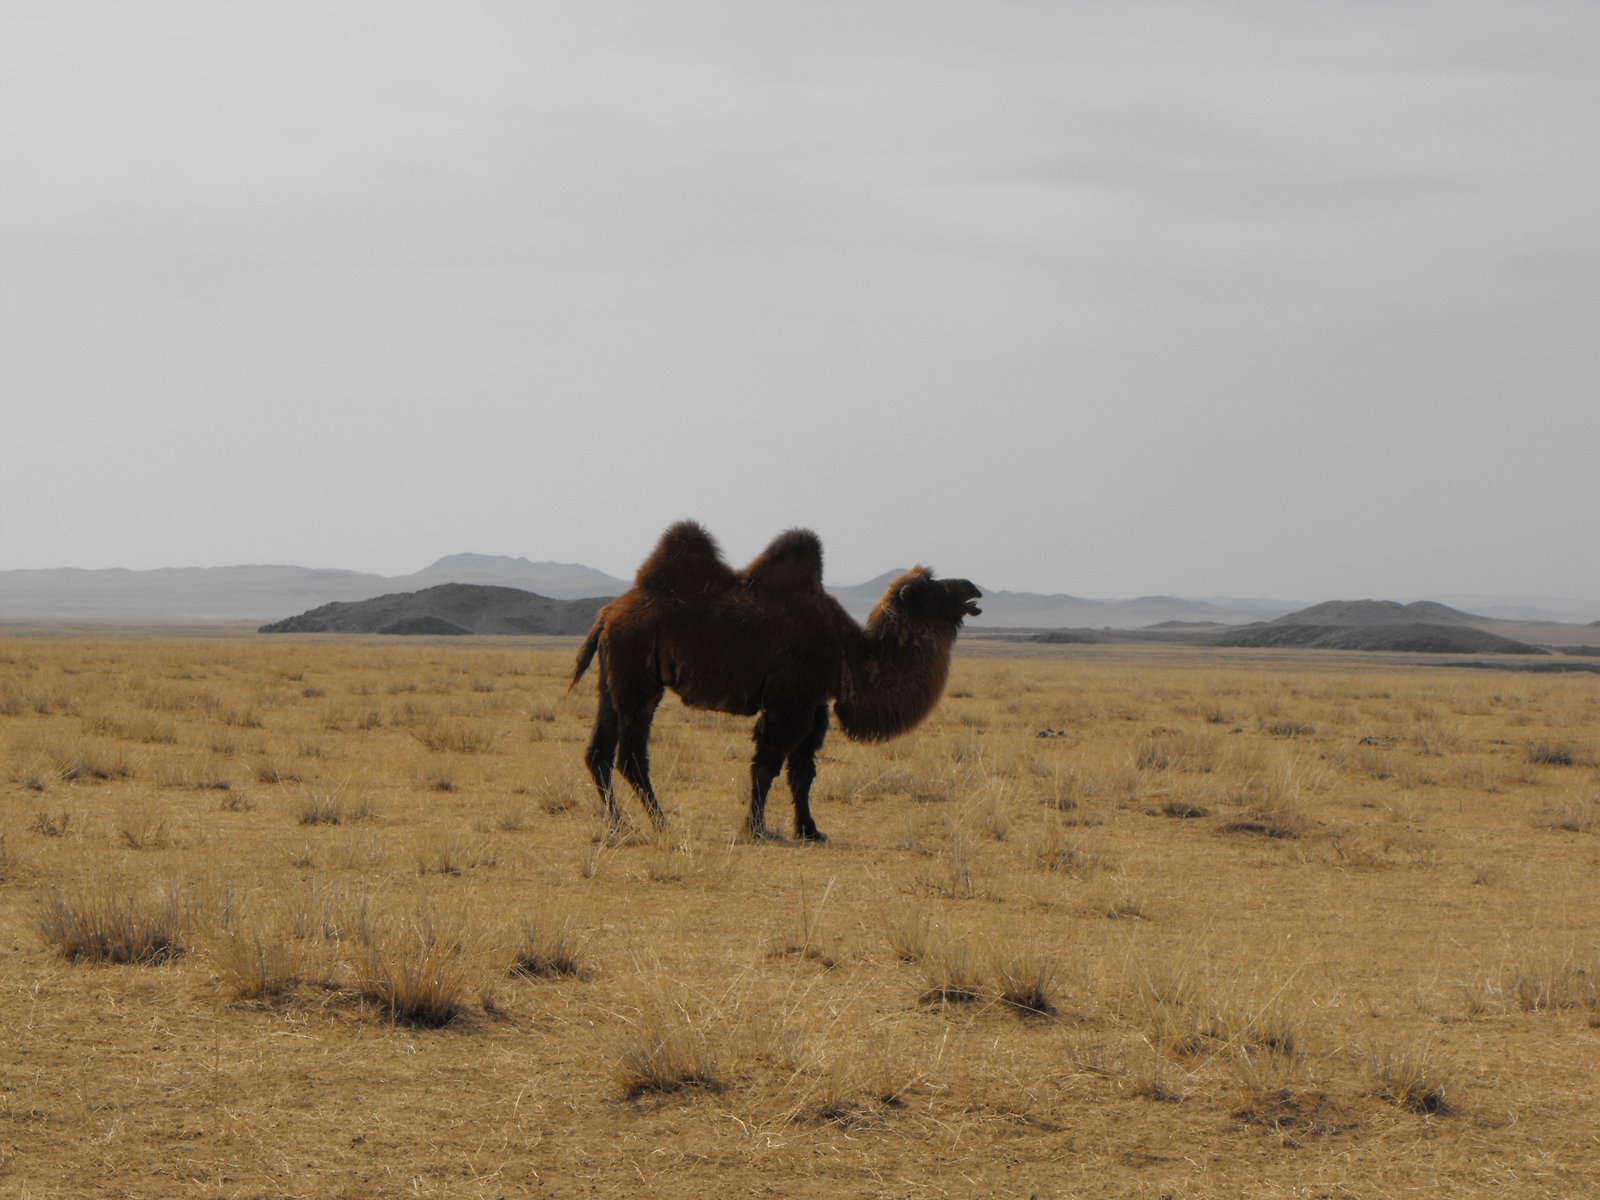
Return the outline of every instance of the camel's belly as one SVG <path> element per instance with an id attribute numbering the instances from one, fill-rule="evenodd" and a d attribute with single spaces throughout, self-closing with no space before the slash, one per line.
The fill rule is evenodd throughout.
<path id="1" fill-rule="evenodd" d="M 737 715 L 749 716 L 757 714 L 761 708 L 759 701 L 748 697 L 734 697 L 710 695 L 702 692 L 688 692 L 678 687 L 672 687 L 688 707 Z"/>

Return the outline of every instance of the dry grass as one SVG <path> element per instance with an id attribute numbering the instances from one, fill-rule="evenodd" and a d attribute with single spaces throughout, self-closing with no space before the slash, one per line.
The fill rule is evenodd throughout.
<path id="1" fill-rule="evenodd" d="M 740 842 L 750 722 L 663 704 L 652 751 L 671 826 L 656 836 L 624 789 L 629 829 L 607 836 L 582 766 L 593 692 L 565 695 L 571 642 L 116 636 L 0 638 L 0 1003 L 7 1055 L 0 1083 L 0 1194 L 486 1196 L 543 1192 L 1067 1195 L 1580 1194 L 1600 1166 L 1588 1115 L 1600 1104 L 1600 915 L 1593 904 L 1600 697 L 1591 678 L 1446 670 L 1371 656 L 961 644 L 946 701 L 913 736 L 873 747 L 829 737 L 814 798 L 827 847 Z"/>

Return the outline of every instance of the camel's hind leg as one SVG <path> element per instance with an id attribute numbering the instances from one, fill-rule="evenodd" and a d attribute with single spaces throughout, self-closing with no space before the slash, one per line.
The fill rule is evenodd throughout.
<path id="1" fill-rule="evenodd" d="M 746 832 L 754 839 L 761 840 L 772 837 L 765 824 L 765 809 L 770 788 L 789 757 L 808 737 L 813 718 L 810 707 L 798 709 L 775 707 L 764 710 L 756 722 L 754 733 L 756 749 L 751 768 L 751 790 Z"/>
<path id="2" fill-rule="evenodd" d="M 646 702 L 620 714 L 620 731 L 617 767 L 634 788 L 655 827 L 661 830 L 666 824 L 666 818 L 654 792 L 650 776 L 648 745 L 655 711 L 660 699 L 660 692 Z"/>
<path id="3" fill-rule="evenodd" d="M 586 762 L 599 792 L 609 826 L 614 829 L 620 824 L 621 816 L 615 797 L 612 774 L 619 738 L 619 720 L 602 663 L 599 684 L 599 699 L 596 719 L 586 756 Z"/>
<path id="4" fill-rule="evenodd" d="M 816 826 L 811 813 L 809 801 L 810 790 L 816 775 L 815 758 L 823 743 L 828 730 L 829 720 L 828 708 L 824 703 L 815 710 L 811 727 L 800 744 L 789 755 L 787 761 L 787 776 L 794 803 L 795 836 L 802 841 L 827 842 L 827 837 Z"/>

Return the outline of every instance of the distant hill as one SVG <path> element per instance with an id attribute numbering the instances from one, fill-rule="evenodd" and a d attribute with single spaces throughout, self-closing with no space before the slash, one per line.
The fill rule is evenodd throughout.
<path id="1" fill-rule="evenodd" d="M 545 561 L 532 562 L 525 558 L 465 553 L 446 556 L 405 579 L 419 586 L 450 582 L 515 587 L 556 599 L 574 599 L 604 595 L 616 596 L 627 590 L 631 583 L 582 564 Z"/>
<path id="2" fill-rule="evenodd" d="M 1238 601 L 1230 605 L 1166 596 L 1151 596 L 1119 600 L 1093 600 L 1065 594 L 1043 594 L 993 589 L 975 580 L 984 593 L 983 616 L 966 621 L 969 629 L 1032 628 L 1133 629 L 1164 622 L 1239 624 L 1258 621 L 1288 610 L 1293 605 L 1270 601 Z M 861 584 L 844 587 L 829 585 L 829 590 L 853 616 L 863 620 L 905 568 L 885 572 Z"/>
<path id="3" fill-rule="evenodd" d="M 371 633 L 413 635 L 422 634 L 584 634 L 590 629 L 597 613 L 609 598 L 559 600 L 513 588 L 451 583 L 410 593 L 392 594 L 354 602 L 334 602 L 260 628 L 261 633 Z"/>
<path id="4" fill-rule="evenodd" d="M 1341 626 L 1275 621 L 1209 636 L 1205 644 L 1222 647 L 1281 647 L 1422 653 L 1456 653 L 1545 654 L 1544 649 L 1471 626 L 1412 622 Z"/>
<path id="5" fill-rule="evenodd" d="M 520 588 L 556 600 L 620 594 L 631 584 L 580 564 L 531 562 L 523 558 L 464 554 L 448 556 L 411 575 L 391 577 L 359 572 L 276 565 L 247 565 L 209 568 L 123 569 L 86 570 L 71 568 L 0 571 L 0 619 L 91 620 L 271 620 L 315 606 L 340 601 L 352 602 L 454 582 Z"/>

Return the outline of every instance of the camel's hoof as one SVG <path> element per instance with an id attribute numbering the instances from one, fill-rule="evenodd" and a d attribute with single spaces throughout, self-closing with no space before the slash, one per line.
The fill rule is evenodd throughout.
<path id="1" fill-rule="evenodd" d="M 802 842 L 817 844 L 826 844 L 829 840 L 828 836 L 813 826 L 811 829 L 797 831 L 797 839 Z"/>

